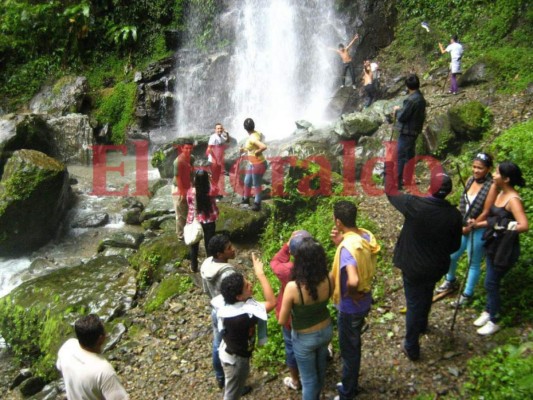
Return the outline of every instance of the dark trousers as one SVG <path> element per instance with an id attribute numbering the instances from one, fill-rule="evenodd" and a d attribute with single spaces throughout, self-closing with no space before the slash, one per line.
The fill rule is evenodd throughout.
<path id="1" fill-rule="evenodd" d="M 338 324 L 339 344 L 342 362 L 342 385 L 338 389 L 340 400 L 350 400 L 354 399 L 358 392 L 358 382 L 361 359 L 361 332 L 367 313 L 361 314 L 350 314 L 339 312 L 338 317 Z"/>
<path id="2" fill-rule="evenodd" d="M 433 293 L 436 282 L 432 281 L 428 282 L 413 282 L 403 275 L 403 279 L 407 310 L 406 315 L 406 332 L 404 344 L 409 356 L 413 358 L 418 358 L 420 353 L 419 336 L 427 330 L 428 324 L 428 319 L 432 304 Z"/>
<path id="3" fill-rule="evenodd" d="M 398 182 L 399 188 L 402 188 L 404 181 L 408 186 L 414 182 L 414 165 L 406 169 L 406 165 L 410 159 L 411 159 L 415 156 L 416 140 L 417 136 L 415 136 L 400 134 L 398 140 Z"/>
<path id="4" fill-rule="evenodd" d="M 486 310 L 490 315 L 490 319 L 493 323 L 497 323 L 500 317 L 501 303 L 500 288 L 502 279 L 510 269 L 499 269 L 494 267 L 492 258 L 486 256 L 486 267 L 485 288 L 487 292 L 487 301 Z"/>
<path id="5" fill-rule="evenodd" d="M 208 249 L 208 244 L 210 240 L 215 234 L 216 226 L 216 222 L 212 222 L 208 223 L 201 223 L 203 229 L 204 237 L 204 243 L 206 251 L 207 256 L 210 256 Z M 189 247 L 190 251 L 191 270 L 194 272 L 198 272 L 198 262 L 199 242 L 194 244 Z"/>
<path id="6" fill-rule="evenodd" d="M 345 82 L 346 72 L 349 70 L 352 83 L 350 84 L 355 85 L 355 73 L 352 62 L 348 62 L 350 63 L 344 63 L 343 66 L 343 70 L 341 82 L 341 85 L 345 86 Z"/>

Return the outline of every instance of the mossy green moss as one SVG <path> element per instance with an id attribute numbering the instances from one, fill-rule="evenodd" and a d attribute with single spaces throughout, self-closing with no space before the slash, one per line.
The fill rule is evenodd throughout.
<path id="1" fill-rule="evenodd" d="M 145 312 L 151 312 L 157 310 L 168 299 L 173 296 L 182 294 L 190 290 L 194 286 L 189 276 L 179 275 L 173 275 L 162 280 L 161 282 L 148 297 L 145 307 Z"/>
<path id="2" fill-rule="evenodd" d="M 491 111 L 478 101 L 471 101 L 466 103 L 457 105 L 448 109 L 448 115 L 450 120 L 450 124 L 453 131 L 467 140 L 475 140 L 480 139 L 482 133 L 490 128 L 493 119 Z"/>
<path id="3" fill-rule="evenodd" d="M 97 101 L 95 113 L 98 121 L 102 124 L 108 123 L 111 127 L 112 134 L 111 138 L 113 143 L 117 144 L 121 144 L 125 142 L 125 137 L 127 129 L 134 121 L 134 110 L 137 85 L 133 82 L 120 82 L 112 88 L 102 90 L 100 94 L 101 96 Z"/>

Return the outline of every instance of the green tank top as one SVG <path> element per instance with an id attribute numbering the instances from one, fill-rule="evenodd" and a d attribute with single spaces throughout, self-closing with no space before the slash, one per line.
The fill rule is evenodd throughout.
<path id="1" fill-rule="evenodd" d="M 329 297 L 323 301 L 306 305 L 304 302 L 300 285 L 297 284 L 300 295 L 301 304 L 294 304 L 291 311 L 293 329 L 297 331 L 307 329 L 329 318 L 330 316 L 327 305 L 332 294 L 331 283 L 328 276 Z"/>

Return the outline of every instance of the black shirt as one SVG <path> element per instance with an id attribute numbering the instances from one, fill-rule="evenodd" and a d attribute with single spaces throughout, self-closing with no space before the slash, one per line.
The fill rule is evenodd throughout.
<path id="1" fill-rule="evenodd" d="M 224 329 L 222 335 L 223 339 L 226 344 L 226 353 L 233 355 L 237 355 L 243 357 L 250 357 L 253 351 L 255 345 L 256 329 L 258 318 L 254 316 L 250 317 L 247 313 L 229 318 L 224 318 Z"/>

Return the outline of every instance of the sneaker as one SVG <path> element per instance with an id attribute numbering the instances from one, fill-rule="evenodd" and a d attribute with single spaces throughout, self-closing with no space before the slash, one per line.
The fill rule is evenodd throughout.
<path id="1" fill-rule="evenodd" d="M 243 205 L 249 205 L 249 198 L 243 197 L 240 204 Z"/>
<path id="2" fill-rule="evenodd" d="M 472 296 L 468 296 L 464 294 L 461 294 L 459 300 L 455 300 L 450 303 L 452 307 L 456 307 L 459 306 L 459 307 L 468 305 L 469 304 L 472 302 Z"/>
<path id="3" fill-rule="evenodd" d="M 478 327 L 483 327 L 486 323 L 490 321 L 490 315 L 488 312 L 484 311 L 483 311 L 481 315 L 475 320 L 473 324 Z"/>
<path id="4" fill-rule="evenodd" d="M 251 208 L 252 211 L 259 211 L 261 210 L 261 206 L 260 203 L 255 203 L 255 201 Z"/>
<path id="5" fill-rule="evenodd" d="M 295 384 L 291 377 L 285 377 L 283 380 L 283 384 L 290 389 L 294 390 L 296 391 L 301 389 L 301 387 Z"/>
<path id="6" fill-rule="evenodd" d="M 496 324 L 489 320 L 485 325 L 478 329 L 477 330 L 478 335 L 487 336 L 491 335 L 495 333 L 501 329 L 499 325 Z"/>
<path id="7" fill-rule="evenodd" d="M 445 280 L 436 290 L 437 293 L 441 293 L 449 291 L 449 292 L 454 291 L 458 289 L 458 285 L 456 280 L 451 281 Z"/>

